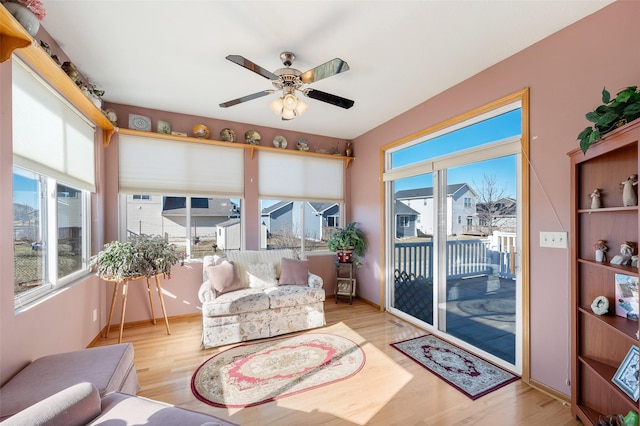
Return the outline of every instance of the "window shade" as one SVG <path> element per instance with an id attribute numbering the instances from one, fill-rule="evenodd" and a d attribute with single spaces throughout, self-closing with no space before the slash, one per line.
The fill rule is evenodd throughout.
<path id="1" fill-rule="evenodd" d="M 95 188 L 94 127 L 64 100 L 46 83 L 13 55 L 12 66 L 12 107 L 13 151 L 14 163 L 21 167 L 53 178 L 80 189 L 95 192 Z"/>
<path id="2" fill-rule="evenodd" d="M 244 197 L 244 153 L 243 149 L 149 137 L 144 137 L 119 134 L 118 140 L 119 152 L 119 185 L 121 193 L 136 194 L 226 196 Z"/>
<path id="3" fill-rule="evenodd" d="M 276 199 L 326 200 L 343 201 L 344 179 L 344 163 L 342 158 L 333 159 L 322 157 L 285 154 L 264 151 L 260 151 L 258 156 L 259 164 L 259 196 L 263 198 Z"/>

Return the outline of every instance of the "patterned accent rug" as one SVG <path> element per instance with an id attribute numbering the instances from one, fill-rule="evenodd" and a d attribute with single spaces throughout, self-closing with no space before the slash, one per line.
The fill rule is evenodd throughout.
<path id="1" fill-rule="evenodd" d="M 346 379 L 354 375 L 365 365 L 365 352 L 354 342 L 341 336 L 326 334 L 312 333 L 285 338 L 239 345 L 216 354 L 197 369 L 192 377 L 191 388 L 194 395 L 201 401 L 217 407 L 241 408 L 260 404 Z"/>
<path id="2" fill-rule="evenodd" d="M 395 348 L 435 374 L 472 399 L 476 399 L 512 382 L 518 379 L 519 377 L 465 351 L 433 335 L 427 335 L 400 342 L 391 344 Z"/>

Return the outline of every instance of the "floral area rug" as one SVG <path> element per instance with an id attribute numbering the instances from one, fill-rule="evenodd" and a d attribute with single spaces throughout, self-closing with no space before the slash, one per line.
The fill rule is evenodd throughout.
<path id="1" fill-rule="evenodd" d="M 312 333 L 285 338 L 239 345 L 216 354 L 200 366 L 194 373 L 191 383 L 192 392 L 201 401 L 217 407 L 239 408 L 256 405 L 295 394 L 349 378 L 354 375 L 365 365 L 365 352 L 353 341 L 337 335 Z"/>
<path id="2" fill-rule="evenodd" d="M 519 378 L 515 375 L 502 369 L 455 346 L 433 335 L 427 335 L 393 344 L 390 345 L 395 348 L 435 374 L 453 386 L 472 399 L 476 399 L 512 382 Z"/>

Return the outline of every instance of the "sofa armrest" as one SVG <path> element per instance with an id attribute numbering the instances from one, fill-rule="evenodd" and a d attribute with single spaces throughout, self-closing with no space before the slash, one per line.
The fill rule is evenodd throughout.
<path id="1" fill-rule="evenodd" d="M 87 424 L 101 413 L 101 400 L 99 392 L 95 386 L 87 382 L 82 382 L 62 390 L 21 411 L 4 421 L 1 425 L 22 426 L 31 426 L 56 424 L 63 425 L 83 425 Z"/>
<path id="2" fill-rule="evenodd" d="M 314 288 L 320 289 L 323 288 L 323 279 L 318 275 L 309 272 L 308 277 L 308 286 Z"/>
<path id="3" fill-rule="evenodd" d="M 202 284 L 199 289 L 198 293 L 198 297 L 201 303 L 205 303 L 213 300 L 217 297 L 216 296 L 215 292 L 211 289 L 211 286 L 208 280 L 207 280 L 202 283 Z"/>

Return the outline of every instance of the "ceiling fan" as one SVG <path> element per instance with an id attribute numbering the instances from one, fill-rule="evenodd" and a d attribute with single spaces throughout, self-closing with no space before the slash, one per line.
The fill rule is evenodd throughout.
<path id="1" fill-rule="evenodd" d="M 239 55 L 228 55 L 226 59 L 270 80 L 275 89 L 269 89 L 255 93 L 222 103 L 218 106 L 225 108 L 281 91 L 283 95 L 270 103 L 270 109 L 284 120 L 290 120 L 304 113 L 307 108 L 307 104 L 295 96 L 295 92 L 300 92 L 307 97 L 331 104 L 342 108 L 349 109 L 354 105 L 354 101 L 308 87 L 306 85 L 349 70 L 349 65 L 341 59 L 336 58 L 303 73 L 296 69 L 291 67 L 295 59 L 295 55 L 290 52 L 282 52 L 280 57 L 285 67 L 271 72 Z"/>

